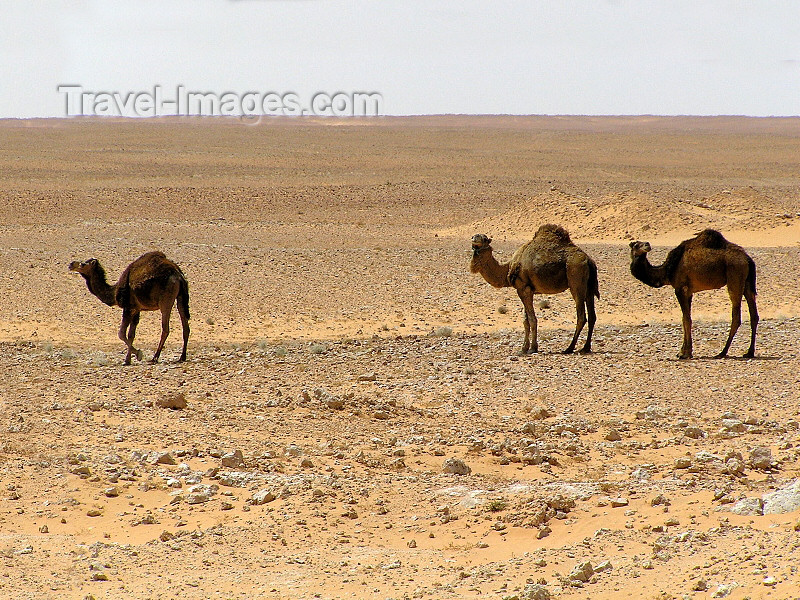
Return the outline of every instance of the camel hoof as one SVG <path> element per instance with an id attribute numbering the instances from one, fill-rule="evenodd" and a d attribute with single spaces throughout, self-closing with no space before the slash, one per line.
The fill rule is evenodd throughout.
<path id="1" fill-rule="evenodd" d="M 177 362 L 185 362 L 187 360 L 186 355 L 181 355 L 178 360 Z"/>
<path id="2" fill-rule="evenodd" d="M 579 354 L 591 354 L 592 352 L 591 348 L 583 347 L 585 348 L 583 348 L 579 350 Z"/>
<path id="3" fill-rule="evenodd" d="M 754 358 L 754 351 L 748 351 L 741 357 L 743 358 L 750 359 Z"/>
<path id="4" fill-rule="evenodd" d="M 123 366 L 129 366 L 131 365 L 131 361 L 130 359 L 126 359 L 123 363 Z"/>
<path id="5" fill-rule="evenodd" d="M 726 358 L 727 354 L 728 353 L 724 353 L 720 352 L 720 353 L 714 356 L 713 358 L 716 359 L 722 359 Z"/>
<path id="6" fill-rule="evenodd" d="M 149 361 L 150 364 L 158 364 L 159 360 L 159 359 L 154 357 L 154 358 Z"/>
<path id="7" fill-rule="evenodd" d="M 570 347 L 572 348 L 568 348 L 562 351 L 561 354 L 568 355 L 568 354 L 572 354 L 574 350 L 574 348 Z"/>
<path id="8" fill-rule="evenodd" d="M 692 358 L 692 355 L 690 354 L 688 355 L 680 354 L 676 357 L 680 360 L 688 360 Z"/>

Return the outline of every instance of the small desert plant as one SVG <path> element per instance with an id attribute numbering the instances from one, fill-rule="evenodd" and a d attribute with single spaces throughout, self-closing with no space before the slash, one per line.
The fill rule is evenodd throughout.
<path id="1" fill-rule="evenodd" d="M 500 314 L 507 314 L 509 310 L 507 306 L 503 305 L 502 305 L 498 307 L 497 312 Z"/>
<path id="2" fill-rule="evenodd" d="M 451 327 L 447 326 L 443 326 L 435 329 L 433 333 L 434 337 L 448 337 L 452 336 L 453 331 Z"/>
<path id="3" fill-rule="evenodd" d="M 312 354 L 316 354 L 317 355 L 325 353 L 328 350 L 327 346 L 328 345 L 316 343 L 318 344 L 312 344 L 309 349 Z"/>
<path id="4" fill-rule="evenodd" d="M 279 357 L 285 357 L 287 354 L 287 350 L 284 346 L 279 346 L 274 349 L 274 351 L 275 355 Z"/>
<path id="5" fill-rule="evenodd" d="M 493 499 L 488 502 L 486 507 L 488 512 L 499 512 L 504 510 L 507 508 L 508 504 L 506 500 L 500 498 L 496 499 Z"/>
<path id="6" fill-rule="evenodd" d="M 257 346 L 261 351 L 265 351 L 268 349 L 269 345 L 268 341 L 264 339 L 262 339 L 257 342 Z"/>
<path id="7" fill-rule="evenodd" d="M 64 359 L 65 360 L 69 360 L 73 359 L 77 357 L 77 353 L 71 349 L 69 348 L 65 348 L 60 351 L 60 358 Z"/>
<path id="8" fill-rule="evenodd" d="M 93 353 L 88 362 L 89 365 L 98 366 L 107 366 L 109 362 L 107 355 L 101 351 Z"/>
<path id="9" fill-rule="evenodd" d="M 215 320 L 211 317 L 208 317 L 205 322 L 209 325 L 213 325 L 215 324 Z"/>

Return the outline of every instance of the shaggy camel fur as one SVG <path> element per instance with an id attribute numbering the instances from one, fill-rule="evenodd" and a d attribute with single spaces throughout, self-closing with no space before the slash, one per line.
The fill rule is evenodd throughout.
<path id="1" fill-rule="evenodd" d="M 69 266 L 69 270 L 77 272 L 84 277 L 90 292 L 109 306 L 118 306 L 123 309 L 122 322 L 119 332 L 119 338 L 127 345 L 127 354 L 123 363 L 129 366 L 133 353 L 141 362 L 142 352 L 132 346 L 141 311 L 160 310 L 162 315 L 162 331 L 160 341 L 152 360 L 153 363 L 157 362 L 169 333 L 169 324 L 172 308 L 176 301 L 183 328 L 183 348 L 179 361 L 185 361 L 189 334 L 189 301 L 188 284 L 180 268 L 161 252 L 149 252 L 136 259 L 124 270 L 117 283 L 113 285 L 107 284 L 105 271 L 97 259 L 92 258 L 83 262 L 73 261 Z"/>
<path id="2" fill-rule="evenodd" d="M 579 335 L 587 321 L 588 311 L 588 330 L 586 342 L 579 352 L 591 353 L 591 340 L 596 318 L 594 302 L 596 297 L 600 299 L 596 263 L 571 241 L 569 234 L 563 227 L 547 224 L 540 227 L 531 241 L 519 248 L 508 263 L 501 264 L 494 258 L 490 238 L 483 234 L 477 234 L 472 237 L 473 254 L 470 266 L 471 272 L 481 274 L 486 281 L 495 287 L 514 287 L 524 307 L 524 341 L 521 354 L 538 351 L 538 324 L 533 301 L 534 294 L 556 294 L 569 289 L 576 304 L 577 322 L 572 341 L 563 353 L 570 353 L 574 351 Z"/>
<path id="3" fill-rule="evenodd" d="M 741 306 L 743 294 L 747 302 L 750 316 L 751 334 L 750 345 L 743 357 L 751 359 L 754 355 L 756 332 L 759 319 L 756 304 L 756 266 L 751 257 L 739 246 L 728 241 L 716 230 L 706 229 L 692 239 L 683 241 L 680 245 L 670 251 L 662 265 L 654 266 L 649 263 L 647 254 L 652 249 L 648 242 L 635 241 L 630 243 L 631 251 L 631 272 L 635 278 L 652 287 L 661 287 L 668 284 L 673 287 L 682 311 L 683 343 L 678 359 L 692 358 L 692 333 L 691 306 L 693 294 L 700 291 L 718 289 L 726 285 L 732 305 L 731 326 L 725 346 L 715 358 L 724 358 L 741 323 Z"/>

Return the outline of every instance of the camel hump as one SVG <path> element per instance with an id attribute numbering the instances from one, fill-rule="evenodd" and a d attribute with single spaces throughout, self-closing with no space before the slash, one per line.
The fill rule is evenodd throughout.
<path id="1" fill-rule="evenodd" d="M 702 231 L 697 235 L 694 241 L 703 247 L 713 249 L 724 249 L 728 246 L 729 242 L 719 231 L 710 228 Z"/>
<path id="2" fill-rule="evenodd" d="M 174 275 L 178 275 L 181 280 L 185 279 L 179 266 L 167 258 L 162 251 L 152 251 L 144 254 L 128 265 L 119 278 L 116 296 L 119 306 L 127 306 L 131 299 L 132 290 L 140 288 L 153 280 L 161 279 L 165 280 Z"/>
<path id="3" fill-rule="evenodd" d="M 573 243 L 567 230 L 560 225 L 552 224 L 545 224 L 539 227 L 533 239 L 540 239 L 543 241 L 551 241 L 561 245 L 570 245 Z"/>

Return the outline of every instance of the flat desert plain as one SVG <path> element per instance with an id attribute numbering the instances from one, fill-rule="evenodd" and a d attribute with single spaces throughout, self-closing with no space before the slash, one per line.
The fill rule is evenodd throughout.
<path id="1" fill-rule="evenodd" d="M 220 119 L 1 121 L 0 133 L 0 598 L 87 599 L 506 598 L 800 598 L 800 292 L 800 119 L 451 117 L 271 120 L 256 124 Z M 598 263 L 600 295 L 593 355 L 562 355 L 574 328 L 575 310 L 569 293 L 538 298 L 539 354 L 522 356 L 522 306 L 512 288 L 496 289 L 469 271 L 471 235 L 485 232 L 503 262 L 544 223 L 560 223 Z M 757 265 L 759 326 L 755 360 L 741 359 L 750 337 L 747 309 L 729 359 L 713 360 L 726 338 L 731 307 L 725 290 L 701 292 L 694 300 L 695 359 L 679 362 L 680 312 L 672 288 L 651 289 L 630 276 L 630 240 L 650 241 L 652 263 L 660 263 L 670 247 L 710 226 L 750 252 Z M 112 284 L 130 260 L 157 248 L 182 266 L 190 285 L 191 335 L 187 362 L 179 363 L 180 329 L 176 313 L 161 363 L 149 364 L 161 330 L 157 313 L 144 313 L 136 336 L 146 360 L 123 368 L 124 346 L 116 336 L 122 311 L 103 305 L 67 267 L 71 260 L 100 259 Z"/>

